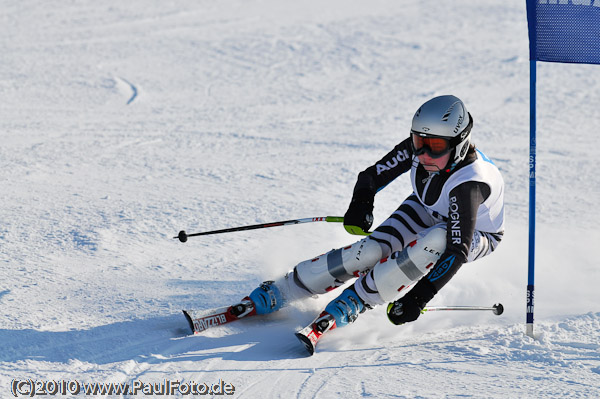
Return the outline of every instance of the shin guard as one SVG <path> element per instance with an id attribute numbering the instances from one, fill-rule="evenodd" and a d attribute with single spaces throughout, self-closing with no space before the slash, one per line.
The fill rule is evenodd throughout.
<path id="1" fill-rule="evenodd" d="M 351 278 L 357 277 L 363 272 L 372 268 L 382 258 L 382 250 L 379 243 L 368 238 L 366 238 L 349 246 L 331 251 L 318 257 L 299 263 L 295 268 L 293 273 L 294 277 L 301 286 L 312 294 L 322 294 L 342 285 Z"/>
<path id="2" fill-rule="evenodd" d="M 436 227 L 429 230 L 427 234 L 400 252 L 396 252 L 376 265 L 371 272 L 355 284 L 357 292 L 372 306 L 392 301 L 398 296 L 399 292 L 411 285 L 422 277 L 437 261 L 446 248 L 446 229 Z"/>

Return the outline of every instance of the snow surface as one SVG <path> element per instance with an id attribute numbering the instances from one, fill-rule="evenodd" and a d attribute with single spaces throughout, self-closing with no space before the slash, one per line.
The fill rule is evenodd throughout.
<path id="1" fill-rule="evenodd" d="M 538 137 L 536 289 L 536 340 L 524 335 L 527 252 L 529 108 L 529 68 L 525 3 L 521 0 L 292 1 L 288 0 L 52 1 L 1 1 L 0 26 L 0 264 L 0 398 L 9 397 L 12 379 L 64 379 L 85 382 L 117 382 L 173 380 L 233 384 L 237 398 L 521 398 L 600 398 L 600 271 L 596 255 L 600 176 L 597 172 L 600 66 L 538 63 Z M 193 238 L 184 245 L 171 238 L 181 229 L 192 232 L 288 219 L 344 214 L 357 175 L 406 137 L 415 108 L 432 96 L 451 93 L 463 98 L 475 119 L 474 141 L 500 167 L 506 182 L 506 235 L 496 254 L 465 267 L 430 305 L 490 305 L 501 301 L 507 310 L 499 318 L 488 312 L 434 312 L 402 328 L 389 324 L 382 308 L 363 314 L 353 326 L 333 331 L 320 342 L 317 354 L 307 359 L 292 332 L 311 321 L 332 296 L 311 300 L 275 315 L 231 324 L 199 336 L 189 336 L 181 308 L 208 308 L 236 302 L 264 279 L 277 277 L 303 260 L 357 240 L 337 224 L 320 223 Z M 375 222 L 382 222 L 410 192 L 408 177 L 400 178 L 377 196 Z"/>

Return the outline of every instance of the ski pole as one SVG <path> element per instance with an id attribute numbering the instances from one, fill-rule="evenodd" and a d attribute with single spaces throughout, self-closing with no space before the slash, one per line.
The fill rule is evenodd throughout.
<path id="1" fill-rule="evenodd" d="M 177 236 L 172 238 L 177 238 L 182 242 L 186 242 L 189 237 L 232 232 L 250 230 L 273 227 L 306 223 L 317 222 L 322 222 L 320 221 L 329 222 L 341 223 L 344 221 L 344 217 L 334 216 L 327 216 L 325 217 L 317 217 L 283 221 L 260 224 L 218 230 L 189 234 L 182 230 Z"/>
<path id="2" fill-rule="evenodd" d="M 502 304 L 498 303 L 490 307 L 474 306 L 438 306 L 428 307 L 423 309 L 424 312 L 435 311 L 458 310 L 467 310 L 482 311 L 486 311 L 490 310 L 496 315 L 500 315 L 503 313 L 504 309 Z"/>

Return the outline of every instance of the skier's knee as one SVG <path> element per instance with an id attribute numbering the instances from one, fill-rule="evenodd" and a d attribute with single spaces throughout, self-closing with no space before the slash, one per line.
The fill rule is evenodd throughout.
<path id="1" fill-rule="evenodd" d="M 372 240 L 367 237 L 349 246 L 331 251 L 323 255 L 300 263 L 294 268 L 293 273 L 294 277 L 301 286 L 312 294 L 322 294 L 331 290 L 341 285 L 345 282 L 354 277 L 358 277 L 360 273 L 373 267 L 382 258 L 382 250 L 380 246 L 376 241 Z"/>
<path id="2" fill-rule="evenodd" d="M 362 278 L 355 284 L 357 292 L 368 303 L 373 306 L 394 300 L 398 295 L 398 293 L 420 279 L 439 258 L 446 248 L 446 229 L 436 227 L 428 231 L 426 235 L 420 238 L 402 251 L 396 252 L 376 265 L 370 273 Z"/>

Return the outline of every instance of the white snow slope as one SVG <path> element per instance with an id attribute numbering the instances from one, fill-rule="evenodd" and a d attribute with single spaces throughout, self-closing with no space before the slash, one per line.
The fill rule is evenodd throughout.
<path id="1" fill-rule="evenodd" d="M 600 83 L 600 66 L 538 63 L 538 137 L 536 289 L 536 340 L 524 335 L 528 222 L 529 69 L 525 1 L 517 0 L 293 1 L 289 0 L 159 1 L 6 1 L 0 1 L 0 398 L 12 397 L 13 380 L 64 380 L 85 383 L 174 381 L 213 384 L 224 381 L 238 398 L 600 398 L 600 271 L 597 253 L 600 182 L 598 167 Z M 451 93 L 463 98 L 475 119 L 474 142 L 500 167 L 506 182 L 506 235 L 495 254 L 463 268 L 429 305 L 487 305 L 502 301 L 507 311 L 499 318 L 488 312 L 439 312 L 423 315 L 417 322 L 398 327 L 389 323 L 382 308 L 361 315 L 355 324 L 326 335 L 314 357 L 306 357 L 292 332 L 311 321 L 332 296 L 311 300 L 273 316 L 242 321 L 192 337 L 180 309 L 222 306 L 243 298 L 262 280 L 279 276 L 303 260 L 357 240 L 337 224 L 319 223 L 192 238 L 185 245 L 172 238 L 181 229 L 194 232 L 288 219 L 344 214 L 358 173 L 375 162 L 408 135 L 410 120 L 417 107 L 432 96 Z M 377 195 L 375 221 L 381 223 L 411 191 L 405 175 Z"/>

